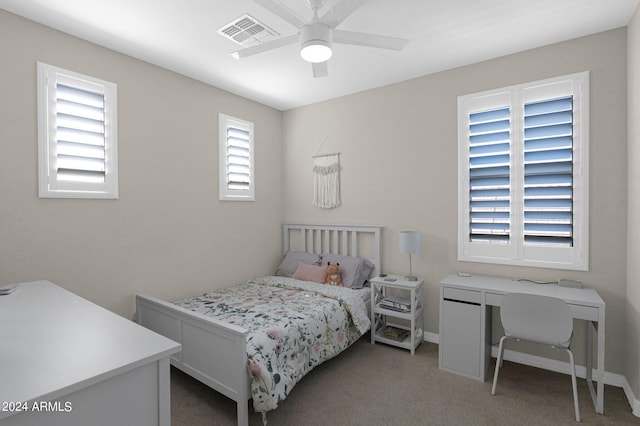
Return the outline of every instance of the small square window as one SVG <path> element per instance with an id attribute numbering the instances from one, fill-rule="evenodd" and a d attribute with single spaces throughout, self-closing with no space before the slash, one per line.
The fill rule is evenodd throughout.
<path id="1" fill-rule="evenodd" d="M 37 63 L 38 115 L 39 179 L 39 197 L 44 198 L 97 198 L 118 199 L 117 152 L 117 89 L 115 84 L 42 63 Z"/>
<path id="2" fill-rule="evenodd" d="M 254 127 L 253 123 L 219 113 L 219 199 L 229 201 L 255 201 L 254 150 Z"/>

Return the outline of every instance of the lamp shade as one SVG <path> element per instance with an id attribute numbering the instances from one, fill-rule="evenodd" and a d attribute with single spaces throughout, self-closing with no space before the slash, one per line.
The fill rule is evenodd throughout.
<path id="1" fill-rule="evenodd" d="M 416 254 L 422 252 L 422 245 L 421 236 L 420 232 L 414 231 L 401 231 L 400 236 L 399 245 L 401 253 Z"/>

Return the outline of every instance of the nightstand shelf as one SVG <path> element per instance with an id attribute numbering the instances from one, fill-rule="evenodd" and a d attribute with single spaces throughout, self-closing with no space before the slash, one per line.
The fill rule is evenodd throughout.
<path id="1" fill-rule="evenodd" d="M 400 275 L 389 275 L 384 277 L 377 277 L 370 280 L 372 293 L 371 302 L 371 343 L 380 342 L 410 350 L 411 354 L 415 354 L 415 349 L 423 340 L 424 307 L 423 302 L 423 280 L 407 281 Z M 403 295 L 408 296 L 407 312 L 398 311 L 381 306 L 381 302 L 386 298 L 389 289 L 399 289 Z M 386 327 L 393 327 L 398 330 L 406 330 L 409 334 L 403 339 L 390 338 L 384 335 Z M 404 322 L 408 324 L 399 324 L 398 321 Z"/>

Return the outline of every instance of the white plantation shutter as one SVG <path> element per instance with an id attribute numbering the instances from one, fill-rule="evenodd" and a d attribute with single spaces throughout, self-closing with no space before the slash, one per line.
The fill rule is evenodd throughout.
<path id="1" fill-rule="evenodd" d="M 219 113 L 219 167 L 220 171 L 219 180 L 219 200 L 253 201 L 255 196 L 253 140 L 253 124 L 249 122 Z"/>
<path id="2" fill-rule="evenodd" d="M 110 83 L 40 63 L 38 63 L 40 186 L 40 197 L 87 198 L 117 198 L 116 85 Z"/>
<path id="3" fill-rule="evenodd" d="M 227 183 L 228 189 L 235 190 L 241 190 L 248 191 L 251 183 L 251 145 L 250 132 L 245 130 L 234 127 L 231 124 L 227 129 L 227 153 L 226 157 L 227 165 Z"/>
<path id="4" fill-rule="evenodd" d="M 469 210 L 470 226 L 469 237 L 471 241 L 508 242 L 510 234 L 510 110 L 508 107 L 469 114 Z"/>
<path id="5" fill-rule="evenodd" d="M 572 224 L 573 212 L 573 97 L 566 97 L 525 104 L 524 110 L 524 244 L 545 244 L 573 246 L 573 228 Z"/>
<path id="6" fill-rule="evenodd" d="M 56 165 L 57 179 L 66 181 L 93 182 L 103 183 L 105 179 L 105 137 L 104 94 L 84 90 L 57 83 L 56 90 L 56 145 L 57 149 L 56 158 Z"/>
<path id="7" fill-rule="evenodd" d="M 459 97 L 459 260 L 581 270 L 588 270 L 588 72 Z"/>

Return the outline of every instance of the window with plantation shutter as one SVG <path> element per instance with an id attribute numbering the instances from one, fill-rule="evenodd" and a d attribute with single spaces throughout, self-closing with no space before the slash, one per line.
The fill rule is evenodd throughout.
<path id="1" fill-rule="evenodd" d="M 116 85 L 111 83 L 55 67 L 42 63 L 38 63 L 38 74 L 39 178 L 39 196 L 45 198 L 118 198 L 117 164 Z"/>
<path id="2" fill-rule="evenodd" d="M 253 201 L 255 197 L 254 184 L 253 123 L 242 120 L 219 113 L 219 200 Z"/>
<path id="3" fill-rule="evenodd" d="M 469 228 L 469 237 L 471 241 L 501 242 L 508 242 L 510 234 L 510 108 L 500 108 L 498 109 L 476 112 L 469 115 Z"/>
<path id="4" fill-rule="evenodd" d="M 459 97 L 458 102 L 459 142 L 459 233 L 458 260 L 580 270 L 588 270 L 588 74 L 587 72 Z"/>
<path id="5" fill-rule="evenodd" d="M 573 97 L 564 97 L 525 104 L 524 109 L 524 244 L 573 246 L 573 227 L 572 223 L 573 211 Z"/>

